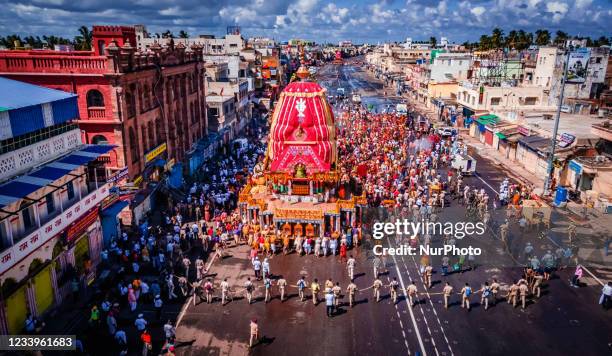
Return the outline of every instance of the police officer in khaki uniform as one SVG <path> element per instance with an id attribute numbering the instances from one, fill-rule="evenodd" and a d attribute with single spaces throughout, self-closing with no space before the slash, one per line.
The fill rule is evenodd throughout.
<path id="1" fill-rule="evenodd" d="M 411 306 L 414 306 L 417 301 L 417 288 L 414 282 L 412 280 L 410 284 L 407 288 L 409 303 L 410 301 Z"/>
<path id="2" fill-rule="evenodd" d="M 445 309 L 448 309 L 448 303 L 451 296 L 453 292 L 453 288 L 447 281 L 443 290 L 444 303 Z"/>
<path id="3" fill-rule="evenodd" d="M 500 285 L 497 280 L 498 279 L 493 279 L 493 283 L 491 285 L 491 289 L 493 305 L 495 305 L 497 301 L 497 297 L 500 289 Z"/>
<path id="4" fill-rule="evenodd" d="M 425 268 L 424 273 L 424 284 L 428 287 L 426 288 L 431 288 L 432 280 L 432 274 L 433 268 L 431 265 L 427 265 Z"/>
<path id="5" fill-rule="evenodd" d="M 319 300 L 318 295 L 320 291 L 320 286 L 317 279 L 315 278 L 311 284 L 310 288 L 312 293 L 312 301 L 314 305 L 317 305 Z"/>
<path id="6" fill-rule="evenodd" d="M 512 307 L 516 307 L 517 301 L 517 296 L 519 288 L 516 282 L 516 280 L 510 287 L 508 292 L 507 301 L 509 305 L 510 303 L 514 306 Z"/>
<path id="7" fill-rule="evenodd" d="M 342 290 L 339 282 L 336 282 L 336 285 L 331 288 L 332 291 L 334 295 L 334 306 L 337 308 L 339 304 L 340 295 Z"/>
<path id="8" fill-rule="evenodd" d="M 287 285 L 287 281 L 284 279 L 282 275 L 281 275 L 277 281 L 276 283 L 278 287 L 280 295 L 281 302 L 284 302 L 285 296 L 285 290 Z"/>
<path id="9" fill-rule="evenodd" d="M 376 278 L 373 284 L 374 293 L 374 297 L 375 297 L 377 302 L 381 301 L 380 300 L 380 288 L 381 288 L 383 284 L 381 280 L 378 278 Z"/>
<path id="10" fill-rule="evenodd" d="M 353 307 L 355 300 L 355 294 L 357 290 L 357 287 L 353 280 L 351 280 L 346 290 L 349 296 L 349 306 L 352 307 Z"/>
<path id="11" fill-rule="evenodd" d="M 522 307 L 522 309 L 525 309 L 526 305 L 526 297 L 529 290 L 527 283 L 523 282 L 518 287 L 520 295 Z"/>
<path id="12" fill-rule="evenodd" d="M 393 279 L 390 283 L 389 286 L 391 298 L 394 304 L 397 303 L 397 300 L 399 284 L 395 276 Z"/>
<path id="13" fill-rule="evenodd" d="M 533 294 L 538 298 L 540 298 L 541 292 L 541 286 L 544 279 L 544 278 L 542 275 L 536 274 L 534 278 L 534 283 L 532 289 L 532 294 Z"/>

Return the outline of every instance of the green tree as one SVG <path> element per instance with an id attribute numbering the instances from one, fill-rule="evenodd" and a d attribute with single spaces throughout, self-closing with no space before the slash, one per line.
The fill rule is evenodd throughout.
<path id="1" fill-rule="evenodd" d="M 491 49 L 491 38 L 487 35 L 481 35 L 479 42 L 479 46 L 478 46 L 480 50 L 487 50 Z"/>
<path id="2" fill-rule="evenodd" d="M 437 44 L 437 40 L 435 36 L 431 36 L 433 37 L 430 37 L 429 42 L 433 48 L 435 48 Z"/>
<path id="3" fill-rule="evenodd" d="M 544 46 L 549 44 L 550 42 L 551 36 L 550 31 L 546 30 L 539 29 L 535 31 L 535 43 L 539 46 Z"/>
<path id="4" fill-rule="evenodd" d="M 564 44 L 569 38 L 568 34 L 566 32 L 559 30 L 556 33 L 555 37 L 553 42 L 558 45 L 560 44 Z"/>
<path id="5" fill-rule="evenodd" d="M 608 38 L 604 36 L 600 36 L 599 38 L 594 41 L 594 46 L 598 46 L 597 47 L 606 45 L 609 46 L 610 46 L 611 43 L 610 38 Z"/>
<path id="6" fill-rule="evenodd" d="M 517 45 L 519 41 L 519 37 L 517 31 L 515 30 L 511 30 L 508 34 L 508 35 L 505 39 L 505 47 L 506 47 L 510 49 L 516 49 Z"/>
<path id="7" fill-rule="evenodd" d="M 189 38 L 189 34 L 186 31 L 182 30 L 179 33 L 179 37 L 185 39 Z"/>
<path id="8" fill-rule="evenodd" d="M 79 50 L 86 51 L 90 51 L 92 47 L 92 34 L 90 30 L 85 26 L 81 26 L 78 31 L 79 31 L 79 36 L 76 36 L 74 39 L 75 48 Z"/>
<path id="9" fill-rule="evenodd" d="M 175 37 L 173 33 L 170 30 L 166 30 L 166 31 L 162 33 L 162 38 L 173 38 Z"/>
<path id="10" fill-rule="evenodd" d="M 499 28 L 494 28 L 491 35 L 490 40 L 492 48 L 501 48 L 504 42 L 504 35 L 503 31 Z"/>

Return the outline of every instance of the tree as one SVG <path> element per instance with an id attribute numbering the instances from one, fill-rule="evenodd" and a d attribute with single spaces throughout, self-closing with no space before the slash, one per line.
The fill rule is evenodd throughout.
<path id="1" fill-rule="evenodd" d="M 501 48 L 504 41 L 504 35 L 503 31 L 499 28 L 494 28 L 491 37 L 490 36 L 491 46 L 494 48 Z"/>
<path id="2" fill-rule="evenodd" d="M 550 42 L 551 36 L 550 31 L 546 30 L 539 29 L 535 31 L 535 43 L 539 46 L 544 46 L 549 44 Z"/>
<path id="3" fill-rule="evenodd" d="M 9 49 L 15 49 L 16 45 L 20 45 L 19 46 L 23 45 L 23 41 L 19 35 L 14 34 L 12 35 L 8 35 L 5 37 L 0 38 L 0 44 L 5 47 Z"/>
<path id="4" fill-rule="evenodd" d="M 487 35 L 481 35 L 479 42 L 479 49 L 482 50 L 487 50 L 491 49 L 491 38 Z"/>
<path id="5" fill-rule="evenodd" d="M 435 48 L 437 44 L 437 40 L 435 36 L 431 36 L 433 37 L 430 37 L 429 42 L 433 48 Z"/>
<path id="6" fill-rule="evenodd" d="M 182 30 L 179 33 L 179 37 L 185 39 L 189 38 L 189 34 L 186 31 Z"/>
<path id="7" fill-rule="evenodd" d="M 80 35 L 75 37 L 74 40 L 75 48 L 79 50 L 86 51 L 90 51 L 92 47 L 92 34 L 90 30 L 85 26 L 81 26 L 78 31 Z"/>
<path id="8" fill-rule="evenodd" d="M 170 30 L 166 30 L 166 31 L 162 33 L 162 38 L 174 38 L 174 35 Z"/>
<path id="9" fill-rule="evenodd" d="M 511 30 L 505 40 L 505 47 L 509 48 L 510 49 L 515 49 L 517 46 L 518 41 L 519 43 L 519 38 L 518 34 L 516 30 Z"/>
<path id="10" fill-rule="evenodd" d="M 594 41 L 594 46 L 598 46 L 596 47 L 607 45 L 608 47 L 611 43 L 610 39 L 604 36 L 602 36 L 600 37 Z"/>
<path id="11" fill-rule="evenodd" d="M 518 50 L 523 50 L 529 47 L 533 42 L 533 34 L 531 33 L 526 33 L 523 29 L 519 30 L 516 36 L 516 41 L 515 48 Z"/>
<path id="12" fill-rule="evenodd" d="M 560 44 L 564 44 L 568 39 L 569 37 L 567 33 L 563 31 L 559 30 L 556 33 L 555 40 L 554 38 L 554 43 L 558 45 Z"/>

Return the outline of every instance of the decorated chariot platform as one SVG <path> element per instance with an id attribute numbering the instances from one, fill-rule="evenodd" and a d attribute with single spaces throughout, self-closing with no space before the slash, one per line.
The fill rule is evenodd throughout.
<path id="1" fill-rule="evenodd" d="M 325 233 L 334 233 L 361 223 L 360 218 L 362 210 L 367 204 L 364 191 L 351 178 L 352 172 L 346 172 L 338 168 L 338 161 L 336 141 L 336 130 L 333 112 L 326 98 L 326 91 L 319 84 L 305 80 L 308 75 L 306 70 L 301 67 L 297 74 L 302 80 L 290 83 L 281 94 L 272 116 L 267 150 L 264 158 L 256 165 L 248 183 L 239 194 L 239 205 L 242 218 L 250 223 L 268 227 L 287 234 L 291 237 L 304 236 L 321 236 Z"/>

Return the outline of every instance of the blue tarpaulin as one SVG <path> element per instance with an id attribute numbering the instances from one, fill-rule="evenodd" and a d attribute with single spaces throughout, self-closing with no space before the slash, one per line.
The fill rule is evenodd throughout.
<path id="1" fill-rule="evenodd" d="M 41 129 L 70 121 L 78 118 L 77 95 L 70 93 L 34 85 L 22 82 L 0 77 L 0 124 L 0 139 L 3 140 L 30 133 Z"/>

